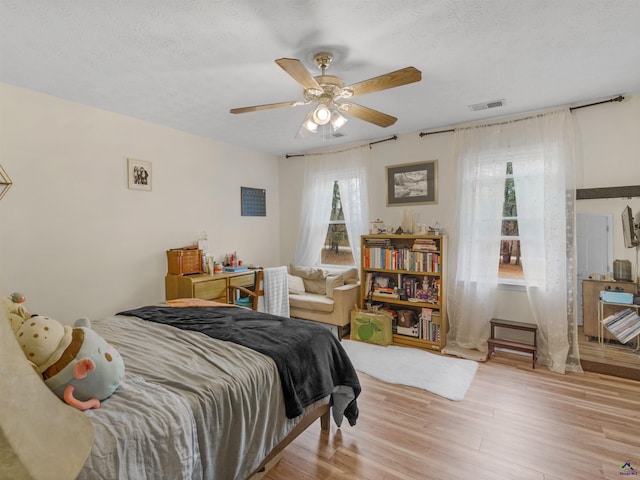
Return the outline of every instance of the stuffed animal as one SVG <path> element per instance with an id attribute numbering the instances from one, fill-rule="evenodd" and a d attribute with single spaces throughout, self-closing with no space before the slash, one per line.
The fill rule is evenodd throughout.
<path id="1" fill-rule="evenodd" d="M 100 407 L 100 402 L 113 394 L 124 377 L 124 362 L 119 353 L 91 328 L 88 318 L 76 321 L 75 328 L 63 325 L 56 320 L 43 316 L 33 316 L 19 327 L 16 334 L 21 347 L 27 357 L 35 366 L 49 388 L 58 396 L 71 406 L 83 410 Z"/>
<path id="2" fill-rule="evenodd" d="M 15 333 L 25 321 L 31 317 L 31 316 L 22 304 L 25 302 L 25 296 L 15 291 L 10 297 L 2 298 L 4 308 L 6 309 L 8 318 L 9 318 L 12 329 Z"/>

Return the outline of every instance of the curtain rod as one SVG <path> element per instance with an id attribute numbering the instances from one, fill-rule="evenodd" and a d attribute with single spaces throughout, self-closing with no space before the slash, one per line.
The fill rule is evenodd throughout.
<path id="1" fill-rule="evenodd" d="M 332 152 L 321 152 L 302 154 L 286 154 L 284 158 L 305 157 L 303 156 L 323 155 L 336 153 L 340 153 L 361 147 L 362 145 L 358 146 L 355 146 Z M 376 144 L 385 142 L 393 140 L 397 140 L 397 134 L 385 139 L 372 142 L 368 143 L 369 148 Z"/>
<path id="2" fill-rule="evenodd" d="M 618 95 L 617 97 L 602 101 L 568 108 L 571 111 L 576 110 L 582 108 L 594 106 L 606 103 L 616 102 L 620 102 L 625 98 L 621 95 Z M 419 135 L 421 137 L 429 135 L 444 133 L 448 133 L 455 132 L 455 129 L 445 129 L 447 130 L 442 130 L 430 132 L 420 132 Z M 526 120 L 524 119 L 535 118 L 533 117 L 526 117 L 519 120 Z"/>

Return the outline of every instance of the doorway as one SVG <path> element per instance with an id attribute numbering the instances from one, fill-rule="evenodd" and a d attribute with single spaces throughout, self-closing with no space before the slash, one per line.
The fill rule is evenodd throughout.
<path id="1" fill-rule="evenodd" d="M 597 274 L 605 275 L 611 271 L 613 263 L 612 218 L 612 214 L 576 214 L 577 278 L 578 325 L 583 325 L 582 314 L 582 281 L 592 275 Z"/>

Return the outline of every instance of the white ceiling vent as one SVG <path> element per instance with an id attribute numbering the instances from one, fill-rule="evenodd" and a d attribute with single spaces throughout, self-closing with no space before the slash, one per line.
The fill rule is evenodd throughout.
<path id="1" fill-rule="evenodd" d="M 501 100 L 496 100 L 484 103 L 475 104 L 473 105 L 469 105 L 469 109 L 473 111 L 477 111 L 484 110 L 492 108 L 502 107 L 505 103 L 505 99 L 499 99 Z"/>

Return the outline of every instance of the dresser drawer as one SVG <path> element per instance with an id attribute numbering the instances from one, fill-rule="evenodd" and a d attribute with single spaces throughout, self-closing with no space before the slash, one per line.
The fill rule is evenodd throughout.
<path id="1" fill-rule="evenodd" d="M 194 283 L 194 298 L 198 298 L 208 300 L 226 301 L 226 283 L 225 279 L 213 279 L 209 281 Z"/>
<path id="2" fill-rule="evenodd" d="M 229 278 L 229 282 L 230 286 L 249 287 L 253 286 L 255 277 L 254 273 L 247 273 L 249 274 L 237 276 Z"/>

